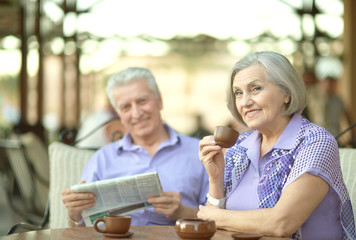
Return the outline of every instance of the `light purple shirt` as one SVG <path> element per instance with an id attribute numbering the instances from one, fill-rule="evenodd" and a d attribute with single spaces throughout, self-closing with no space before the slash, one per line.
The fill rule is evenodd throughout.
<path id="1" fill-rule="evenodd" d="M 240 161 L 243 165 L 247 163 L 246 171 L 240 170 L 236 172 L 244 172 L 240 177 L 236 177 L 236 173 L 232 170 L 232 189 L 227 195 L 226 208 L 233 210 L 241 210 L 258 209 L 260 205 L 260 200 L 258 194 L 258 188 L 264 177 L 268 176 L 268 166 L 272 166 L 272 162 L 277 162 L 279 157 L 287 158 L 288 153 L 299 152 L 291 169 L 291 173 L 288 178 L 289 179 L 283 187 L 282 191 L 299 176 L 306 172 L 314 175 L 319 176 L 329 183 L 330 189 L 325 197 L 302 226 L 299 232 L 300 236 L 295 239 L 332 240 L 343 239 L 343 230 L 340 218 L 340 209 L 341 201 L 336 188 L 331 177 L 325 173 L 320 166 L 320 169 L 315 167 L 311 168 L 304 167 L 304 171 L 302 171 L 297 175 L 293 175 L 298 171 L 293 171 L 294 167 L 301 169 L 301 166 L 305 166 L 305 162 L 310 160 L 311 155 L 304 155 L 302 146 L 306 145 L 296 143 L 304 138 L 309 140 L 317 136 L 313 134 L 326 130 L 309 123 L 298 114 L 295 114 L 273 148 L 260 159 L 260 132 L 254 131 L 242 140 L 238 141 L 234 148 L 226 155 L 233 156 L 246 156 L 246 159 L 239 161 L 236 157 L 234 169 L 241 166 L 236 164 Z M 305 135 L 301 135 L 300 131 L 302 124 L 310 124 L 308 129 L 305 134 L 310 134 L 307 139 Z M 339 158 L 332 161 L 335 165 L 335 172 L 340 173 Z M 314 152 L 320 151 L 320 154 L 326 154 L 331 150 L 325 149 L 314 149 Z M 280 156 L 275 149 L 283 149 Z M 305 146 L 313 147 L 312 141 Z M 246 152 L 242 155 L 240 151 Z M 323 138 L 317 141 L 324 141 Z"/>
<path id="2" fill-rule="evenodd" d="M 153 157 L 141 146 L 132 144 L 132 140 L 131 136 L 128 132 L 121 140 L 107 145 L 98 150 L 88 162 L 83 171 L 81 179 L 89 182 L 144 173 L 157 172 L 160 179 L 163 191 L 173 191 L 181 193 L 181 203 L 186 206 L 196 208 L 205 203 L 207 193 L 209 188 L 208 179 L 205 169 L 199 159 L 199 140 L 194 138 L 179 134 L 166 125 L 170 138 L 162 143 Z M 132 216 L 132 225 L 174 225 L 175 221 L 169 220 L 162 214 L 154 212 L 154 208 L 148 208 L 128 215 Z"/>
<path id="3" fill-rule="evenodd" d="M 257 190 L 260 179 L 261 174 L 264 167 L 267 161 L 267 156 L 262 157 L 264 158 L 259 159 L 260 151 L 260 144 L 261 138 L 257 132 L 249 136 L 245 141 L 241 143 L 246 145 L 245 142 L 246 141 L 249 148 L 247 152 L 247 155 L 251 163 L 244 174 L 244 175 L 240 182 L 227 199 L 226 204 L 226 209 L 241 210 L 246 210 L 257 209 L 259 205 L 259 200 Z"/>

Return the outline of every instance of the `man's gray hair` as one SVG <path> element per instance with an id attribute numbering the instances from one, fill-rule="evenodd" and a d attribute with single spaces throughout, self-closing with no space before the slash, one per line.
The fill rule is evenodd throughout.
<path id="1" fill-rule="evenodd" d="M 132 82 L 140 80 L 143 80 L 147 82 L 148 86 L 155 94 L 159 99 L 161 99 L 161 95 L 157 84 L 155 79 L 153 75 L 149 70 L 145 68 L 135 67 L 129 67 L 115 74 L 110 77 L 107 83 L 106 90 L 109 100 L 113 107 L 117 110 L 113 96 L 113 90 L 118 86 L 119 86 Z"/>

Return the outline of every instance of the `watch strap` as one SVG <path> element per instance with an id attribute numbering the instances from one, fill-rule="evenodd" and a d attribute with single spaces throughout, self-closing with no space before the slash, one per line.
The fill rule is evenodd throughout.
<path id="1" fill-rule="evenodd" d="M 207 195 L 207 201 L 214 206 L 218 207 L 222 207 L 225 206 L 226 198 L 218 199 L 215 198 L 209 195 L 209 192 Z"/>

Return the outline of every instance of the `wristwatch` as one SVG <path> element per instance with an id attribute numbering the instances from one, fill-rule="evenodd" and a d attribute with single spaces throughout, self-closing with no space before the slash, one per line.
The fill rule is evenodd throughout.
<path id="1" fill-rule="evenodd" d="M 83 224 L 84 220 L 83 218 L 79 221 L 78 222 L 73 220 L 69 215 L 69 219 L 73 224 L 74 222 L 75 226 L 78 226 Z"/>
<path id="2" fill-rule="evenodd" d="M 208 200 L 210 204 L 211 203 L 214 206 L 218 207 L 222 207 L 225 206 L 226 198 L 218 199 L 214 198 L 209 195 L 209 192 L 207 195 L 207 202 Z"/>

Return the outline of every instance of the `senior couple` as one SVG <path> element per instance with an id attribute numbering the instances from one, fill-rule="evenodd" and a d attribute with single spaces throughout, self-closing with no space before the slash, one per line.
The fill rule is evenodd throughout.
<path id="1" fill-rule="evenodd" d="M 307 103 L 306 91 L 303 81 L 286 57 L 274 52 L 256 52 L 245 57 L 236 63 L 232 68 L 227 91 L 227 106 L 236 121 L 250 129 L 241 133 L 235 145 L 228 149 L 224 149 L 215 144 L 213 136 L 207 136 L 200 140 L 180 134 L 163 122 L 160 112 L 163 107 L 160 91 L 151 72 L 143 68 L 128 68 L 112 76 L 107 83 L 107 94 L 127 131 L 126 135 L 120 140 L 107 145 L 98 150 L 87 164 L 82 173 L 81 182 L 89 182 L 111 178 L 156 171 L 160 178 L 163 190 L 163 196 L 148 198 L 153 207 L 130 214 L 134 225 L 173 225 L 178 218 L 193 218 L 214 219 L 218 228 L 234 231 L 297 239 L 325 240 L 356 239 L 354 220 L 350 198 L 342 178 L 339 156 L 338 146 L 333 136 L 324 129 L 310 122 L 300 114 Z M 68 211 L 71 225 L 84 225 L 80 211 L 94 206 L 97 197 L 90 193 L 73 193 L 69 188 L 62 191 L 62 199 Z"/>

